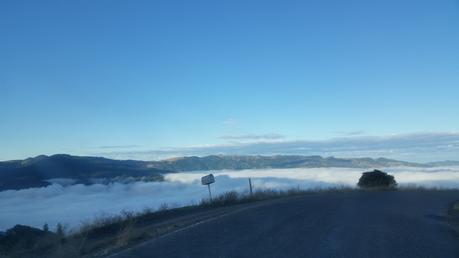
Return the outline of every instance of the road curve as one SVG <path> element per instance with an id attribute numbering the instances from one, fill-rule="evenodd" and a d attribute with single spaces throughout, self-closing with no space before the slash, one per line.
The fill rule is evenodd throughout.
<path id="1" fill-rule="evenodd" d="M 425 257 L 440 258 L 459 257 L 459 240 L 454 235 L 445 218 L 449 204 L 459 198 L 459 191 L 415 191 L 411 192 L 357 192 L 313 194 L 269 202 L 213 219 L 148 242 L 120 253 L 112 257 L 197 257 L 201 258 L 210 257 L 264 257 L 366 257 L 376 258 L 381 257 L 414 257 L 418 258 Z"/>

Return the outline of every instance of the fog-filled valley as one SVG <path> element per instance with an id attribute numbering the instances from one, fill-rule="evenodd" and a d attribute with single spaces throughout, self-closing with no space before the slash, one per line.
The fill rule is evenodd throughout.
<path id="1" fill-rule="evenodd" d="M 332 187 L 347 186 L 354 187 L 364 169 L 360 168 L 293 168 L 289 169 L 257 169 L 186 172 L 166 174 L 163 182 L 147 182 L 139 181 L 124 183 L 94 184 L 89 185 L 79 184 L 70 185 L 68 180 L 52 179 L 52 184 L 45 187 L 2 191 L 0 193 L 0 206 L 3 210 L 0 214 L 0 232 L 18 224 L 22 224 L 37 227 L 42 227 L 44 223 L 48 223 L 52 229 L 57 223 L 62 223 L 70 229 L 76 229 L 83 222 L 87 222 L 101 216 L 118 214 L 124 210 L 131 211 L 141 211 L 146 208 L 158 209 L 166 204 L 170 207 L 177 207 L 197 203 L 204 198 L 208 198 L 207 186 L 201 185 L 200 179 L 204 174 L 213 173 L 217 182 L 211 185 L 212 193 L 216 195 L 233 190 L 243 193 L 248 191 L 248 178 L 251 178 L 255 191 L 266 189 L 283 190 L 291 188 L 310 189 L 324 189 Z M 382 169 L 394 176 L 400 186 L 417 186 L 441 188 L 459 188 L 459 167 L 391 167 Z"/>

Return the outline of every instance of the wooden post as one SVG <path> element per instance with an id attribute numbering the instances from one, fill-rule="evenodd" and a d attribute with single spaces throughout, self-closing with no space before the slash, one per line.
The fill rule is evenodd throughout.
<path id="1" fill-rule="evenodd" d="M 251 178 L 247 179 L 249 180 L 249 183 L 250 195 L 253 195 L 253 191 L 252 186 Z"/>

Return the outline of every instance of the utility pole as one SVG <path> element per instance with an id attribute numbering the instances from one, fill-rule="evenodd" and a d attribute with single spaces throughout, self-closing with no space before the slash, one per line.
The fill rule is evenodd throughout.
<path id="1" fill-rule="evenodd" d="M 250 195 L 253 195 L 253 191 L 252 186 L 251 178 L 247 179 L 249 180 L 249 183 Z"/>

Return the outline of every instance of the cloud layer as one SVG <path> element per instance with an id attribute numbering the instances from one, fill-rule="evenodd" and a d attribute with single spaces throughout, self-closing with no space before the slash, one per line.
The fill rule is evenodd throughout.
<path id="1" fill-rule="evenodd" d="M 278 141 L 261 140 L 254 142 L 248 142 L 242 141 L 219 145 L 211 145 L 162 149 L 158 150 L 138 151 L 121 151 L 117 152 L 101 153 L 101 155 L 113 158 L 124 158 L 149 160 L 181 156 L 197 155 L 198 156 L 216 154 L 261 155 L 284 154 L 313 155 L 348 157 L 386 157 L 410 161 L 425 162 L 443 160 L 456 160 L 459 156 L 459 132 L 450 132 L 448 133 L 426 133 L 408 134 L 384 136 L 358 136 L 337 138 L 319 141 L 299 140 L 288 141 L 286 140 Z M 235 141 L 239 136 L 226 136 Z M 245 135 L 238 138 L 248 138 L 253 135 Z M 261 139 L 263 136 L 255 136 L 257 137 Z"/>
<path id="2" fill-rule="evenodd" d="M 0 206 L 2 210 L 0 214 L 0 232 L 17 224 L 22 224 L 40 227 L 47 222 L 52 228 L 59 222 L 66 224 L 73 228 L 77 227 L 82 222 L 90 220 L 100 216 L 117 214 L 123 210 L 140 211 L 146 207 L 157 208 L 164 203 L 174 206 L 180 206 L 195 203 L 208 196 L 207 188 L 200 184 L 200 178 L 208 172 L 168 173 L 165 182 L 137 182 L 126 184 L 115 183 L 108 185 L 97 184 L 88 186 L 82 185 L 63 186 L 57 183 L 43 188 L 35 188 L 16 191 L 6 191 L 0 192 Z M 285 189 L 293 187 L 299 187 L 303 189 L 320 188 L 325 188 L 339 185 L 354 186 L 363 170 L 340 168 L 311 168 L 307 169 L 270 169 L 260 170 L 222 171 L 214 172 L 217 182 L 211 186 L 214 195 L 233 190 L 241 192 L 248 192 L 247 178 L 251 177 L 255 190 L 262 189 Z M 459 188 L 459 167 L 437 168 L 405 168 L 388 168 L 387 171 L 395 175 L 396 180 L 402 185 L 407 184 L 413 184 L 432 187 Z"/>
<path id="3" fill-rule="evenodd" d="M 279 134 L 247 134 L 245 135 L 228 135 L 220 137 L 222 139 L 234 141 L 234 140 L 243 141 L 250 141 L 269 140 L 278 140 L 286 138 L 283 135 Z"/>

